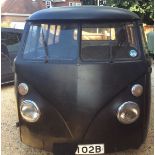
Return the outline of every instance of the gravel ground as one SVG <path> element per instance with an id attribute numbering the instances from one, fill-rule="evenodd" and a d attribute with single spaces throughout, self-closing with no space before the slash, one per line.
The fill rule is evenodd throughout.
<path id="1" fill-rule="evenodd" d="M 52 153 L 47 152 L 32 148 L 32 147 L 27 146 L 22 143 L 21 142 L 19 136 L 19 129 L 15 127 L 15 123 L 18 121 L 16 103 L 14 91 L 14 86 L 4 86 L 6 87 L 2 87 L 1 92 L 1 138 L 1 154 L 4 155 L 52 155 Z M 152 101 L 151 106 L 152 104 L 151 113 L 150 122 L 148 134 L 147 138 L 144 144 L 137 150 L 130 150 L 123 152 L 116 153 L 110 154 L 108 155 L 153 155 L 154 153 L 154 132 L 153 107 L 154 98 L 153 93 L 154 86 L 153 79 L 153 72 L 152 75 Z"/>

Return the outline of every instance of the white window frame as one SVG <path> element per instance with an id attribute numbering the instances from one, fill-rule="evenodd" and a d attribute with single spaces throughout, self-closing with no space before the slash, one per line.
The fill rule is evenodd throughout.
<path id="1" fill-rule="evenodd" d="M 46 8 L 51 8 L 52 6 L 52 4 L 50 0 L 46 1 L 45 0 Z"/>
<path id="2" fill-rule="evenodd" d="M 81 3 L 79 2 L 69 2 L 69 6 L 81 6 Z"/>
<path id="3" fill-rule="evenodd" d="M 107 1 L 105 0 L 97 0 L 97 4 L 98 6 L 102 6 L 106 5 Z M 102 3 L 102 4 L 99 3 L 103 2 Z"/>

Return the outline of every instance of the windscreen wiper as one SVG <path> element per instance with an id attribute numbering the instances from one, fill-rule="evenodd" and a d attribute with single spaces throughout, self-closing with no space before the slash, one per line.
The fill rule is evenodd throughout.
<path id="1" fill-rule="evenodd" d="M 44 33 L 42 28 L 42 39 L 45 52 L 46 56 L 45 57 L 45 63 L 48 63 L 48 46 L 46 41 L 45 38 Z"/>

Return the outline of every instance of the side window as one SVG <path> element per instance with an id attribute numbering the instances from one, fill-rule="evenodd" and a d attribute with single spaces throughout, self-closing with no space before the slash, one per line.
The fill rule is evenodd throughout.
<path id="1" fill-rule="evenodd" d="M 10 53 L 15 52 L 15 54 L 18 50 L 20 43 L 22 34 L 18 33 L 8 33 L 8 39 L 9 43 L 7 47 L 8 47 L 9 52 L 12 52 Z"/>
<path id="2" fill-rule="evenodd" d="M 129 23 L 119 23 L 121 24 L 114 23 L 111 23 L 107 24 L 84 24 L 82 27 L 82 36 L 81 41 L 82 39 L 81 46 L 81 57 L 83 60 L 90 61 L 88 60 L 97 61 L 101 61 L 123 59 L 123 60 L 128 59 L 133 59 L 133 58 L 130 53 L 138 53 L 137 45 L 135 32 L 134 27 L 134 25 Z M 136 56 L 134 55 L 136 57 L 139 55 L 137 54 Z"/>
<path id="3" fill-rule="evenodd" d="M 1 29 L 1 42 L 6 44 L 7 38 L 7 33 L 2 31 Z"/>
<path id="4" fill-rule="evenodd" d="M 114 60 L 132 60 L 138 57 L 139 56 L 139 52 L 137 40 L 137 35 L 135 29 L 135 25 L 132 23 L 125 23 L 127 24 L 122 24 L 120 25 L 115 28 L 116 30 L 116 36 L 117 44 L 113 46 L 112 44 L 112 56 Z"/>
<path id="5" fill-rule="evenodd" d="M 127 34 L 127 38 L 128 40 L 129 46 L 134 47 L 136 47 L 136 40 L 134 32 L 134 28 L 133 24 L 128 24 L 126 27 Z"/>
<path id="6" fill-rule="evenodd" d="M 5 32 L 1 31 L 1 56 L 5 56 L 5 55 L 9 57 L 9 52 L 7 46 L 7 32 Z"/>
<path id="7" fill-rule="evenodd" d="M 144 32 L 143 26 L 141 25 L 140 24 L 140 29 L 142 42 L 143 49 L 145 53 L 148 53 L 148 48 L 145 35 Z"/>
<path id="8" fill-rule="evenodd" d="M 43 39 L 46 39 L 47 37 L 47 33 L 48 25 L 42 24 L 38 24 L 40 25 L 31 25 L 30 28 L 27 39 L 26 46 L 25 44 L 24 57 L 26 59 L 44 59 L 46 54 L 44 50 Z M 42 35 L 43 34 L 45 35 Z"/>
<path id="9" fill-rule="evenodd" d="M 9 29 L 8 31 L 4 32 L 2 32 L 2 53 L 7 56 L 8 56 L 11 61 L 13 61 L 13 60 L 16 56 L 19 49 L 21 39 L 22 35 L 22 31 L 20 32 L 15 31 L 17 30 Z"/>

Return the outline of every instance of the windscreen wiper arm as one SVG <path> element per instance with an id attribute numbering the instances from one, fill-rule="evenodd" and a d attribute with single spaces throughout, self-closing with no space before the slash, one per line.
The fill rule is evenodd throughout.
<path id="1" fill-rule="evenodd" d="M 48 61 L 48 46 L 46 41 L 45 38 L 44 33 L 42 28 L 42 36 L 43 44 L 46 56 L 45 57 L 45 63 L 49 62 Z"/>

